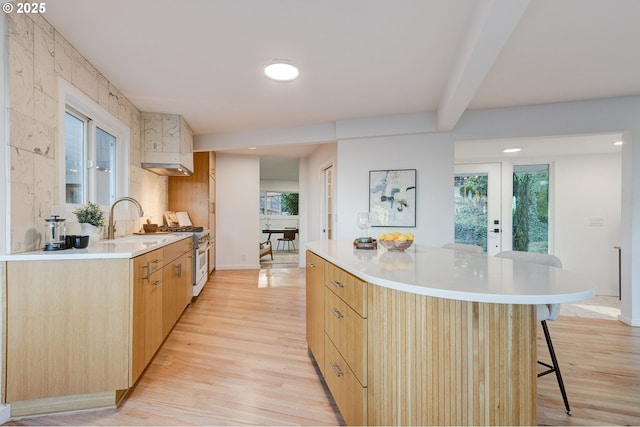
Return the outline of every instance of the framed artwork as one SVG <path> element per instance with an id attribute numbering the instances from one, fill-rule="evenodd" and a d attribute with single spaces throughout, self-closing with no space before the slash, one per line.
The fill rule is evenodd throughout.
<path id="1" fill-rule="evenodd" d="M 416 227 L 416 169 L 403 169 L 401 170 L 375 170 L 369 172 L 369 207 L 371 226 L 376 227 Z"/>

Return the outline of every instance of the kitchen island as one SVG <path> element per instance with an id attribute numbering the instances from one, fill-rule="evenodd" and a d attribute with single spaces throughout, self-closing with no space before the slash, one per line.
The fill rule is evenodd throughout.
<path id="1" fill-rule="evenodd" d="M 350 241 L 331 241 L 309 242 L 307 250 L 307 337 L 309 348 L 346 422 L 361 425 L 473 425 L 486 424 L 536 425 L 537 341 L 536 304 L 576 302 L 593 296 L 596 288 L 584 278 L 562 269 L 445 249 L 414 245 L 405 252 L 388 252 L 384 249 L 372 250 L 355 250 Z"/>
<path id="2" fill-rule="evenodd" d="M 132 236 L 103 241 L 84 249 L 27 252 L 0 257 L 2 274 L 2 308 L 4 320 L 3 346 L 5 350 L 2 403 L 10 404 L 12 417 L 67 411 L 94 409 L 115 406 L 138 379 L 190 301 L 192 294 L 192 233 Z"/>

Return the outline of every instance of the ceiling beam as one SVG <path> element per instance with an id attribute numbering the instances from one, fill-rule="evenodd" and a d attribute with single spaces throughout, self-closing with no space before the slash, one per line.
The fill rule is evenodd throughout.
<path id="1" fill-rule="evenodd" d="M 479 0 L 474 8 L 466 34 L 460 44 L 457 57 L 454 61 L 449 78 L 437 110 L 437 126 L 439 131 L 449 131 L 453 129 L 467 107 L 496 60 L 499 54 L 515 29 L 528 6 L 530 0 Z"/>

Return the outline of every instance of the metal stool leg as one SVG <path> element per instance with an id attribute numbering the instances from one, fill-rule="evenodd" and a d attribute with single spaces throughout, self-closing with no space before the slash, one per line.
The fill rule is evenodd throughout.
<path id="1" fill-rule="evenodd" d="M 543 362 L 538 361 L 538 363 L 550 369 L 547 370 L 538 374 L 538 377 L 545 375 L 552 372 L 555 372 L 558 383 L 562 396 L 565 406 L 567 414 L 571 416 L 571 412 L 565 388 L 556 356 L 546 321 L 544 319 L 541 323 L 547 344 L 549 351 L 550 356 L 552 360 L 552 365 L 547 364 Z"/>

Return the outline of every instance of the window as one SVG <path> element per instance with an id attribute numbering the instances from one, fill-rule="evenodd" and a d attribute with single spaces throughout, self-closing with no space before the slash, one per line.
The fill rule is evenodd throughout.
<path id="1" fill-rule="evenodd" d="M 90 118 L 68 107 L 65 116 L 65 183 L 66 203 L 75 204 L 83 204 L 89 201 L 102 205 L 108 205 L 115 199 L 117 170 L 116 161 L 117 137 Z"/>
<path id="2" fill-rule="evenodd" d="M 548 253 L 549 244 L 548 240 L 549 184 L 549 164 L 539 164 L 537 165 L 515 165 L 513 169 L 513 199 L 512 210 L 513 220 L 512 224 L 513 250 L 544 253 Z"/>
<path id="3" fill-rule="evenodd" d="M 71 211 L 75 206 L 92 202 L 105 207 L 110 205 L 115 199 L 128 193 L 128 158 L 130 129 L 123 123 L 117 119 L 76 88 L 61 80 L 60 89 L 64 104 L 61 103 L 61 115 L 64 119 L 61 131 L 61 166 L 65 172 L 60 176 L 62 193 L 61 197 Z"/>
<path id="4" fill-rule="evenodd" d="M 265 215 L 298 215 L 298 193 L 288 193 L 268 191 L 260 191 L 260 214 Z"/>

